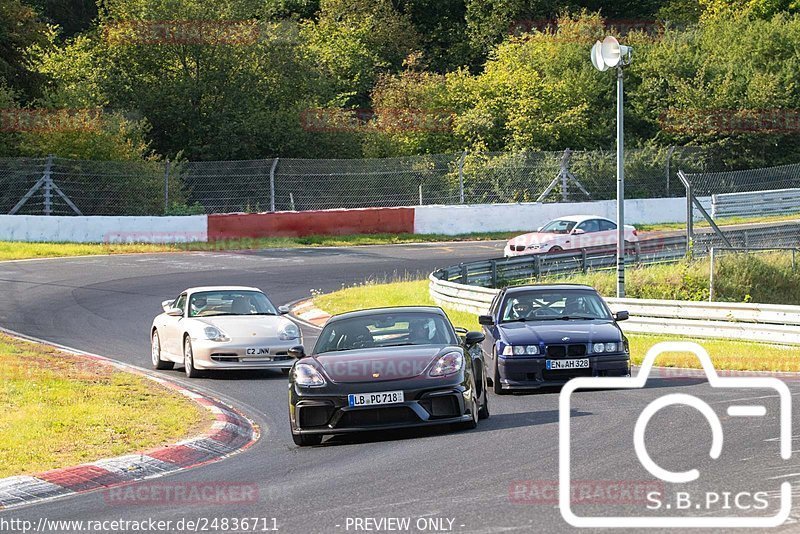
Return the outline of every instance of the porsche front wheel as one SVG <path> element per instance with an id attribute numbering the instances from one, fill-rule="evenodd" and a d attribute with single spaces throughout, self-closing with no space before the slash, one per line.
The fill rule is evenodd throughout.
<path id="1" fill-rule="evenodd" d="M 188 378 L 196 378 L 200 376 L 200 371 L 194 367 L 193 351 L 190 338 L 187 336 L 184 341 L 184 361 L 185 373 Z"/>

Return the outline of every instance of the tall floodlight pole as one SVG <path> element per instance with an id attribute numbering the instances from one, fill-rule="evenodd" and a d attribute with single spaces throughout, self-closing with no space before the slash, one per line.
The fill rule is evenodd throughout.
<path id="1" fill-rule="evenodd" d="M 617 164 L 617 228 L 618 232 L 617 239 L 617 297 L 621 298 L 625 296 L 625 240 L 624 223 L 625 219 L 624 214 L 624 139 L 623 116 L 623 70 L 621 66 L 617 66 L 617 126 L 616 130 L 617 138 L 616 154 Z"/>
<path id="2" fill-rule="evenodd" d="M 591 49 L 591 59 L 594 66 L 601 72 L 615 67 L 617 76 L 617 126 L 616 130 L 617 140 L 617 262 L 617 297 L 625 297 L 625 229 L 624 206 L 624 139 L 623 116 L 623 68 L 631 63 L 632 47 L 620 45 L 614 37 L 608 36 L 602 42 L 597 41 Z"/>

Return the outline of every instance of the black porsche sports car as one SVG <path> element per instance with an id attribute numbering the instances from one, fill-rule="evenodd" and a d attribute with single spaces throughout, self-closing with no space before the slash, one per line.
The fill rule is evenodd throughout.
<path id="1" fill-rule="evenodd" d="M 487 378 L 495 393 L 501 394 L 511 390 L 523 390 L 562 385 L 572 378 L 580 376 L 626 376 L 630 374 L 630 358 L 627 339 L 616 322 L 628 319 L 628 313 L 623 310 L 614 314 L 594 288 L 585 285 L 559 284 L 514 287 L 501 290 L 492 302 L 489 314 L 478 317 L 486 335 L 482 345 Z"/>
<path id="2" fill-rule="evenodd" d="M 320 444 L 325 435 L 432 425 L 453 424 L 466 428 L 474 428 L 480 419 L 490 416 L 480 348 L 484 335 L 480 332 L 457 332 L 443 311 L 435 307 L 404 307 L 365 310 L 347 313 L 333 317 L 325 325 L 311 354 L 306 354 L 301 345 L 289 351 L 298 359 L 290 373 L 289 396 L 289 421 L 294 442 L 301 446 Z"/>

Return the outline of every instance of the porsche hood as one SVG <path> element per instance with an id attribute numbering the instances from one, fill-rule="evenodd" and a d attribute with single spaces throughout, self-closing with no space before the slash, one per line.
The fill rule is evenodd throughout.
<path id="1" fill-rule="evenodd" d="M 434 361 L 445 353 L 461 350 L 453 346 L 433 345 L 409 346 L 360 349 L 337 352 L 330 352 L 314 355 L 313 358 L 331 380 L 338 383 L 348 383 L 386 381 L 408 379 L 424 374 Z"/>

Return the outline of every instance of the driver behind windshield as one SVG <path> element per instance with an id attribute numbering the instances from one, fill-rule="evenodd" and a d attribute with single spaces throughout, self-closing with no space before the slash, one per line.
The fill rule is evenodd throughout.
<path id="1" fill-rule="evenodd" d="M 200 315 L 206 308 L 208 303 L 206 297 L 202 296 L 192 297 L 190 306 L 191 306 L 190 316 L 194 317 Z"/>
<path id="2" fill-rule="evenodd" d="M 532 310 L 533 309 L 530 303 L 521 301 L 518 301 L 513 305 L 512 310 L 511 319 L 525 319 L 530 318 Z"/>
<path id="3" fill-rule="evenodd" d="M 585 302 L 583 298 L 579 296 L 575 296 L 567 298 L 565 303 L 564 310 L 562 314 L 564 316 L 576 316 L 585 315 L 588 313 L 591 315 L 586 309 Z"/>

